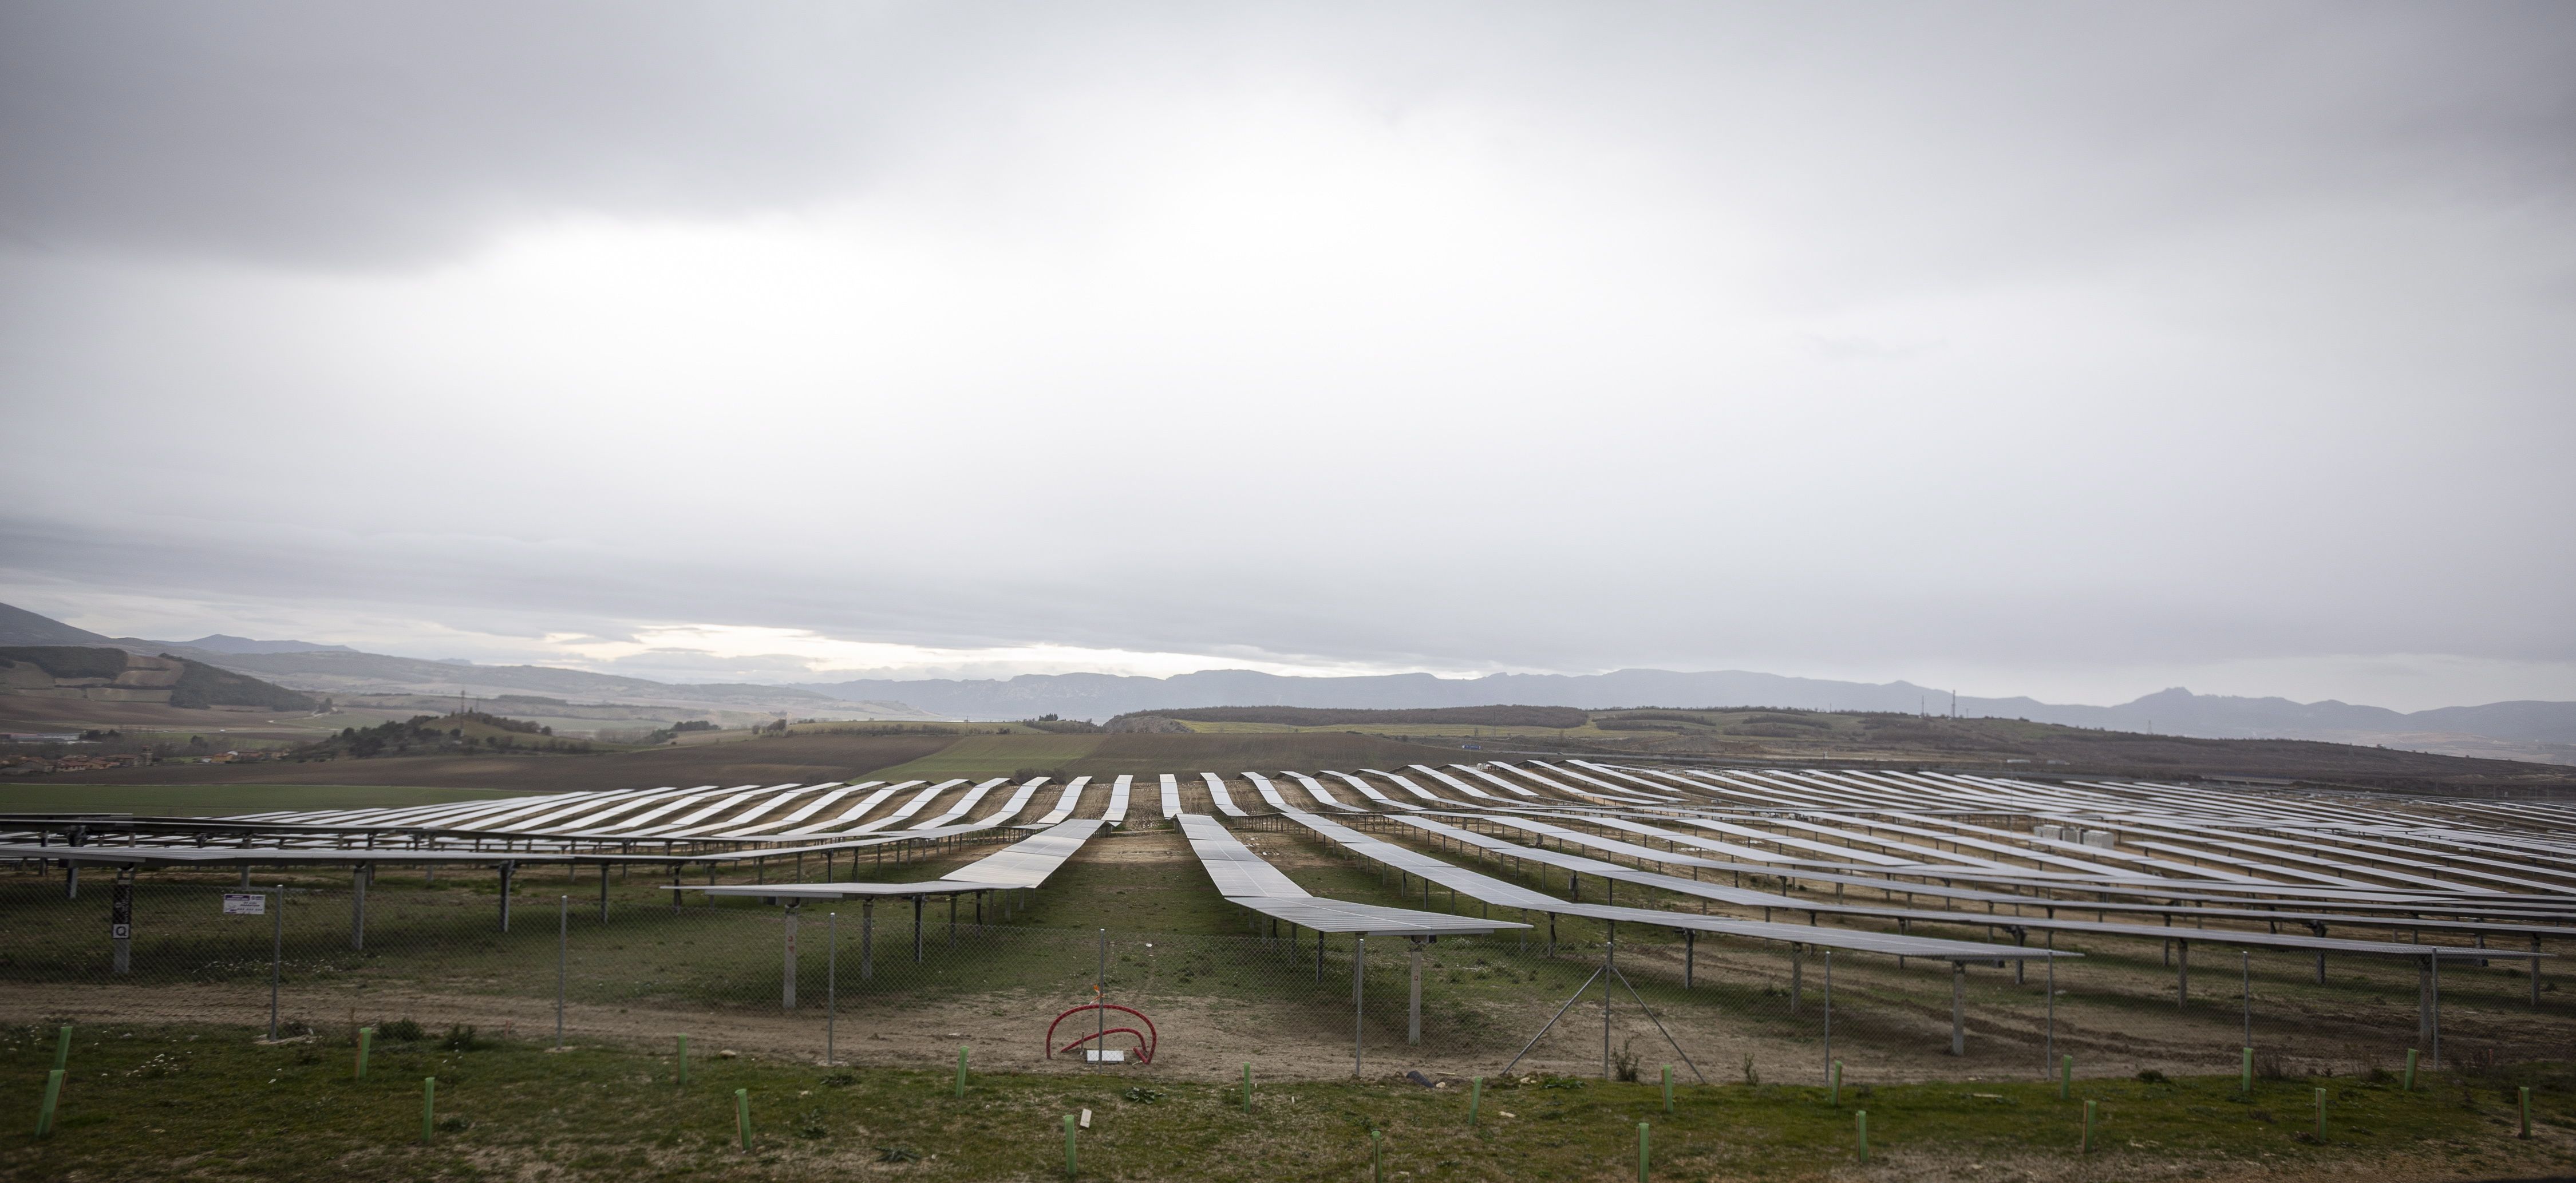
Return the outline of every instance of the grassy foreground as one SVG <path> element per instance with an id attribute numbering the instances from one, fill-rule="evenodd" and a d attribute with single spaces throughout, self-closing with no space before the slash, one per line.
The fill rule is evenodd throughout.
<path id="1" fill-rule="evenodd" d="M 369 1080 L 355 1081 L 346 1034 L 265 1047 L 241 1029 L 88 1027 L 78 1031 L 55 1133 L 32 1136 L 41 1085 L 54 1053 L 53 1031 L 21 1027 L 0 1034 L 0 1178 L 199 1178 L 804 1177 L 839 1171 L 954 1180 L 1061 1178 L 1064 1116 L 1090 1108 L 1094 1124 L 1079 1135 L 1082 1176 L 1127 1179 L 1349 1180 L 1370 1178 L 1370 1131 L 1383 1132 L 1386 1178 L 1634 1179 L 1637 1122 L 1653 1123 L 1654 1179 L 1917 1177 L 1975 1165 L 2032 1178 L 2293 1177 L 2351 1171 L 2376 1179 L 2535 1176 L 2576 1168 L 2576 1069 L 2533 1065 L 2481 1079 L 2432 1075 L 2409 1095 L 2388 1080 L 2259 1080 L 2251 1100 L 2237 1098 L 2234 1078 L 2077 1083 L 2077 1102 L 2058 1102 L 2051 1086 L 1979 1083 L 1846 1088 L 1838 1108 L 1819 1089 L 1740 1082 L 1679 1088 L 1669 1115 L 1655 1085 L 1559 1079 L 1488 1083 L 1480 1123 L 1470 1127 L 1464 1088 L 1428 1089 L 1396 1080 L 1261 1086 L 1247 1115 L 1238 1086 L 1156 1079 L 1148 1068 L 1054 1075 L 974 1075 L 959 1099 L 950 1068 L 847 1070 L 721 1056 L 720 1048 L 694 1048 L 690 1083 L 680 1085 L 673 1056 L 585 1047 L 558 1054 L 531 1042 L 456 1049 L 439 1038 L 379 1044 Z M 2534 1137 L 2516 1138 L 2512 1086 L 2536 1085 Z M 437 1076 L 439 1134 L 422 1146 L 421 1081 Z M 2082 1099 L 2100 1103 L 2095 1153 L 2079 1155 Z M 734 1089 L 750 1096 L 753 1147 L 741 1149 L 734 1125 Z M 1853 1110 L 1869 1111 L 1872 1163 L 1857 1160 Z M 2314 1141 L 2312 1087 L 2329 1093 L 2327 1138 Z"/>

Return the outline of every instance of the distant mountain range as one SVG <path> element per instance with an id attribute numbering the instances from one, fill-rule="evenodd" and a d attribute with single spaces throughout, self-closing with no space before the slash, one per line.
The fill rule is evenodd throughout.
<path id="1" fill-rule="evenodd" d="M 221 634 L 212 634 L 192 641 L 177 643 L 185 647 L 211 652 L 239 655 L 276 653 L 331 652 L 357 652 L 346 646 L 320 644 L 290 640 L 257 640 Z"/>
<path id="2" fill-rule="evenodd" d="M 487 698 L 532 693 L 576 699 L 668 707 L 677 713 L 747 712 L 802 717 L 922 719 L 934 718 L 899 702 L 873 703 L 799 687 L 735 683 L 677 684 L 544 666 L 494 666 L 454 660 L 430 660 L 366 653 L 339 646 L 296 641 L 253 641 L 219 634 L 193 643 L 109 637 L 0 603 L 0 646 L 61 645 L 107 647 L 151 655 L 167 654 L 258 677 L 295 690 L 323 694 L 412 694 Z"/>
<path id="3" fill-rule="evenodd" d="M 1025 675 L 1004 680 L 862 680 L 789 686 L 734 683 L 681 685 L 543 666 L 498 666 L 386 656 L 303 642 L 253 641 L 220 635 L 183 643 L 107 637 L 0 604 L 0 645 L 101 645 L 182 656 L 310 692 L 498 695 L 529 692 L 644 704 L 702 704 L 733 709 L 851 717 L 1009 720 L 1049 715 L 1096 720 L 1159 709 L 1229 706 L 1407 709 L 1508 704 L 1585 708 L 1753 706 L 1822 710 L 1948 713 L 1949 694 L 1904 682 L 1873 684 L 1736 671 L 1690 672 L 1627 670 L 1597 675 L 1500 674 L 1448 680 L 1425 674 L 1350 677 L 1294 677 L 1239 670 L 1206 671 L 1161 678 L 1099 674 Z M 2406 712 L 2339 702 L 2197 695 L 2176 687 L 2115 706 L 2053 705 L 2026 698 L 1958 698 L 1961 715 L 2018 718 L 2074 726 L 2219 738 L 2292 738 L 2576 764 L 2576 702 L 2517 701 Z"/>
<path id="4" fill-rule="evenodd" d="M 1424 674 L 1347 677 L 1292 677 L 1238 670 L 1200 672 L 1161 678 L 1096 674 L 1026 675 L 1006 680 L 867 680 L 811 685 L 812 689 L 854 698 L 895 698 L 942 716 L 1002 719 L 1048 713 L 1094 719 L 1161 708 L 1217 706 L 1279 706 L 1396 709 L 1503 704 L 1586 708 L 1745 706 L 1945 714 L 1951 710 L 1950 694 L 1904 682 L 1872 684 L 1735 671 L 1692 673 L 1630 669 L 1599 675 L 1496 674 L 1472 679 L 1446 679 Z M 2234 738 L 2275 737 L 2318 731 L 2388 735 L 2447 732 L 2523 742 L 2576 744 L 2576 703 L 2510 702 L 2405 713 L 2332 701 L 2303 704 L 2280 698 L 2201 696 L 2177 687 L 2116 706 L 2057 705 L 2026 698 L 1957 698 L 1960 715 L 2018 718 L 2077 726 Z"/>

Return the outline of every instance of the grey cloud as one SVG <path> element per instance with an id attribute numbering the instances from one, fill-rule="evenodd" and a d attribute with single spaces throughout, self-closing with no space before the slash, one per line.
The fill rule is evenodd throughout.
<path id="1" fill-rule="evenodd" d="M 20 242 L 206 252 L 329 265 L 416 264 L 467 248 L 499 228 L 571 213 L 710 218 L 799 205 L 861 189 L 888 167 L 1009 137 L 1049 90 L 1086 82 L 1326 77 L 1396 119 L 1458 96 L 1584 119 L 1740 196 L 1855 222 L 1849 267 L 1911 258 L 1969 270 L 2037 252 L 2088 251 L 2160 222 L 2366 186 L 2480 201 L 2566 201 L 2576 169 L 2569 148 L 2576 26 L 2559 4 L 2098 6 L 1968 5 L 1915 9 L 1695 5 L 1588 19 L 1571 7 L 1523 5 L 1285 12 L 1257 7 L 501 3 L 342 5 L 268 1 L 217 6 L 34 2 L 0 10 L 0 212 Z"/>
<path id="2" fill-rule="evenodd" d="M 0 524 L 0 578 L 17 585 L 381 607 L 488 633 L 623 636 L 651 622 L 763 625 L 938 647 L 1059 644 L 1468 669 L 1764 667 L 1922 677 L 1959 662 L 2101 665 L 2388 653 L 2575 661 L 2571 371 L 2576 373 L 2576 23 L 2564 5 L 1460 6 L 1364 7 L 114 4 L 0 6 L 0 409 L 26 438 L 73 442 L 16 453 Z M 590 224 L 734 227 L 868 204 L 868 250 L 777 296 L 699 256 L 650 256 L 668 303 L 616 307 L 604 286 L 524 298 L 529 277 L 419 296 L 486 263 L 494 242 Z M 1409 223 L 1386 175 L 1456 163 Z M 673 379 L 669 343 L 705 336 L 712 363 Z M 924 322 L 944 333 L 915 368 L 887 361 Z M 914 299 L 947 314 L 883 330 Z M 1483 240 L 1422 243 L 1476 218 Z M 1234 189 L 1190 170 L 1259 174 Z"/>

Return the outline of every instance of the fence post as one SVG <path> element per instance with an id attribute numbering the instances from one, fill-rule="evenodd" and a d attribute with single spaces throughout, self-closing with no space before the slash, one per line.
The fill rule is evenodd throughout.
<path id="1" fill-rule="evenodd" d="M 423 1107 L 423 1131 L 422 1142 L 426 1145 L 434 1140 L 434 1107 L 436 1082 L 435 1076 L 424 1078 Z"/>
<path id="2" fill-rule="evenodd" d="M 2093 1139 L 2098 1102 L 2089 1099 L 2084 1102 L 2084 1116 L 2081 1152 L 2089 1154 Z"/>
<path id="3" fill-rule="evenodd" d="M 376 1030 L 372 1027 L 361 1027 L 357 1033 L 357 1049 L 354 1079 L 365 1080 L 367 1073 L 369 1056 L 372 1040 Z"/>
<path id="4" fill-rule="evenodd" d="M 751 1149 L 751 1134 L 749 1117 L 747 1088 L 736 1088 L 738 1132 L 742 1149 L 747 1152 Z"/>
<path id="5" fill-rule="evenodd" d="M 2520 1086 L 2519 1091 L 2520 1129 L 2518 1136 L 2523 1139 L 2530 1139 L 2531 1086 Z"/>
<path id="6" fill-rule="evenodd" d="M 834 1059 L 834 1043 L 837 1003 L 837 912 L 827 913 L 827 998 L 825 1067 L 832 1066 Z"/>
<path id="7" fill-rule="evenodd" d="M 2243 1043 L 2250 1048 L 2251 1042 L 2250 950 L 2240 950 Z"/>
<path id="8" fill-rule="evenodd" d="M 1833 1107 L 1839 1107 L 1839 1091 L 1843 1075 L 1843 1065 L 1841 1061 L 1835 1059 L 1830 1066 L 1829 1085 L 1829 1105 Z"/>
<path id="9" fill-rule="evenodd" d="M 2315 1108 L 2315 1136 L 2321 1142 L 2325 1139 L 2326 1089 L 2316 1087 L 2313 1091 Z"/>
<path id="10" fill-rule="evenodd" d="M 2240 1095 L 2250 1098 L 2254 1069 L 2254 1049 L 2249 1046 L 2242 1049 L 2240 1069 Z"/>
<path id="11" fill-rule="evenodd" d="M 1671 1067 L 1668 1063 L 1662 1066 L 1662 1091 L 1665 1111 L 1668 1115 L 1674 1112 L 1674 1100 Z"/>
<path id="12" fill-rule="evenodd" d="M 2419 1049 L 2409 1048 L 2406 1054 L 2406 1063 L 2403 1076 L 2402 1090 L 2411 1093 L 2415 1086 L 2419 1056 Z"/>
<path id="13" fill-rule="evenodd" d="M 797 927 L 799 915 L 799 904 L 791 901 L 784 910 L 783 939 L 782 1010 L 791 1012 L 796 1009 L 797 961 Z"/>
<path id="14" fill-rule="evenodd" d="M 958 1053 L 954 1092 L 956 1097 L 962 1098 L 965 1094 L 968 1064 L 969 1045 L 960 1045 Z"/>
<path id="15" fill-rule="evenodd" d="M 555 1046 L 559 1051 L 564 1045 L 564 1021 L 566 986 L 568 970 L 568 934 L 569 896 L 559 896 L 558 996 L 557 1000 L 555 1029 Z"/>
<path id="16" fill-rule="evenodd" d="M 1482 1076 L 1471 1078 L 1471 1103 L 1469 1121 L 1471 1128 L 1477 1124 L 1481 1104 Z"/>
<path id="17" fill-rule="evenodd" d="M 62 1087 L 66 1077 L 66 1070 L 57 1067 L 49 1072 L 41 1103 L 36 1132 L 37 1137 L 46 1137 L 50 1135 Z"/>
<path id="18" fill-rule="evenodd" d="M 1859 1161 L 1867 1163 L 1869 1152 L 1867 1110 L 1856 1111 Z"/>
<path id="19" fill-rule="evenodd" d="M 284 896 L 283 883 L 275 887 L 272 915 L 272 964 L 271 997 L 268 1038 L 272 1044 L 279 1038 L 279 985 L 282 972 L 282 925 Z"/>

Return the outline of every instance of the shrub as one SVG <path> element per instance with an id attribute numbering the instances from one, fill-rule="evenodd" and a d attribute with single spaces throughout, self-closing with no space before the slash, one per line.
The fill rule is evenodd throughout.
<path id="1" fill-rule="evenodd" d="M 421 1025 L 414 1019 L 404 1018 L 380 1025 L 378 1035 L 389 1041 L 416 1042 L 426 1037 L 426 1033 Z"/>

